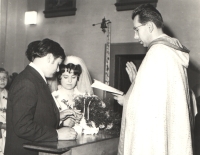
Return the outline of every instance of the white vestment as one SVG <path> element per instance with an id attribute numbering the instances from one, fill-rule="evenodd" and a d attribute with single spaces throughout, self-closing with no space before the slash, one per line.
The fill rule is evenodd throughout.
<path id="1" fill-rule="evenodd" d="M 188 54 L 171 48 L 165 45 L 157 44 L 151 47 L 147 53 L 139 69 L 134 83 L 131 87 L 126 96 L 127 101 L 124 105 L 122 123 L 118 151 L 118 155 L 193 155 L 192 146 L 190 125 L 188 108 L 189 98 L 189 92 L 186 68 L 187 69 L 189 62 L 189 56 Z M 162 35 L 170 42 L 181 47 L 181 45 L 176 39 L 168 37 L 167 35 Z"/>

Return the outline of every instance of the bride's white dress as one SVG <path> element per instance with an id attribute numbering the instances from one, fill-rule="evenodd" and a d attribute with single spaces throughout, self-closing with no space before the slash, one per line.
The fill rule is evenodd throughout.
<path id="1" fill-rule="evenodd" d="M 84 94 L 79 91 L 78 90 L 76 86 L 74 89 L 73 94 L 68 94 L 68 91 L 64 88 L 61 86 L 60 87 L 57 91 L 52 92 L 52 96 L 54 97 L 56 104 L 60 112 L 66 109 L 72 108 L 73 110 L 74 104 L 74 100 L 73 100 L 75 96 L 82 95 Z"/>

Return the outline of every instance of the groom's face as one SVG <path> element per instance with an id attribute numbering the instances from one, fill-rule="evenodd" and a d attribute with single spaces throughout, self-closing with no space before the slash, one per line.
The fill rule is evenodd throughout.
<path id="1" fill-rule="evenodd" d="M 62 74 L 61 79 L 61 84 L 65 89 L 70 90 L 75 88 L 77 83 L 78 78 L 77 75 L 74 75 L 74 71 L 72 69 L 69 73 L 67 70 Z"/>
<path id="2" fill-rule="evenodd" d="M 45 76 L 45 77 L 49 78 L 53 77 L 57 70 L 58 73 L 59 69 L 59 65 L 62 63 L 62 59 L 59 57 L 60 58 L 56 58 L 51 54 L 46 54 L 48 55 L 44 57 L 47 57 L 43 60 L 45 60 L 43 64 L 44 64 L 43 71 L 43 72 Z"/>

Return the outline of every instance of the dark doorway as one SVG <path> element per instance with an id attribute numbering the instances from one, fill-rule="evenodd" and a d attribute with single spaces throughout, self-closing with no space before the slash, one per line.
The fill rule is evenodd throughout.
<path id="1" fill-rule="evenodd" d="M 116 55 L 115 58 L 115 74 L 114 83 L 114 87 L 124 92 L 125 93 L 127 92 L 131 84 L 129 77 L 125 69 L 126 67 L 126 63 L 128 62 L 132 62 L 136 65 L 137 71 L 145 55 L 143 54 L 138 54 L 136 55 Z M 122 112 L 122 105 L 121 107 L 118 103 L 117 105 L 117 101 L 114 101 L 114 110 L 120 112 Z"/>
<path id="2" fill-rule="evenodd" d="M 127 73 L 126 72 L 125 68 L 128 61 L 131 61 L 136 65 L 137 69 L 138 69 L 146 53 L 147 49 L 142 46 L 141 44 L 137 43 L 112 43 L 110 47 L 110 71 L 109 76 L 110 82 L 109 80 L 109 85 L 122 91 L 123 91 L 125 95 L 127 91 L 131 84 Z M 116 102 L 113 98 L 113 96 L 111 93 L 107 92 L 105 92 L 104 95 L 104 99 L 109 101 L 113 106 L 114 111 L 122 113 L 122 109 L 123 107 Z"/>

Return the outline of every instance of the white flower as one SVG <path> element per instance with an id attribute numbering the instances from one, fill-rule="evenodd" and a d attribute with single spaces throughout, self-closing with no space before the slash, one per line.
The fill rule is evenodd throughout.
<path id="1" fill-rule="evenodd" d="M 111 129 L 113 127 L 113 123 L 111 123 L 107 125 L 106 129 Z"/>
<path id="2" fill-rule="evenodd" d="M 105 125 L 104 124 L 100 124 L 99 127 L 99 128 L 103 129 L 101 128 L 105 128 Z"/>
<path id="3" fill-rule="evenodd" d="M 103 109 L 104 108 L 106 107 L 106 104 L 102 101 L 101 101 Z"/>
<path id="4" fill-rule="evenodd" d="M 110 116 L 109 111 L 105 111 L 107 112 L 105 113 L 108 119 Z"/>

